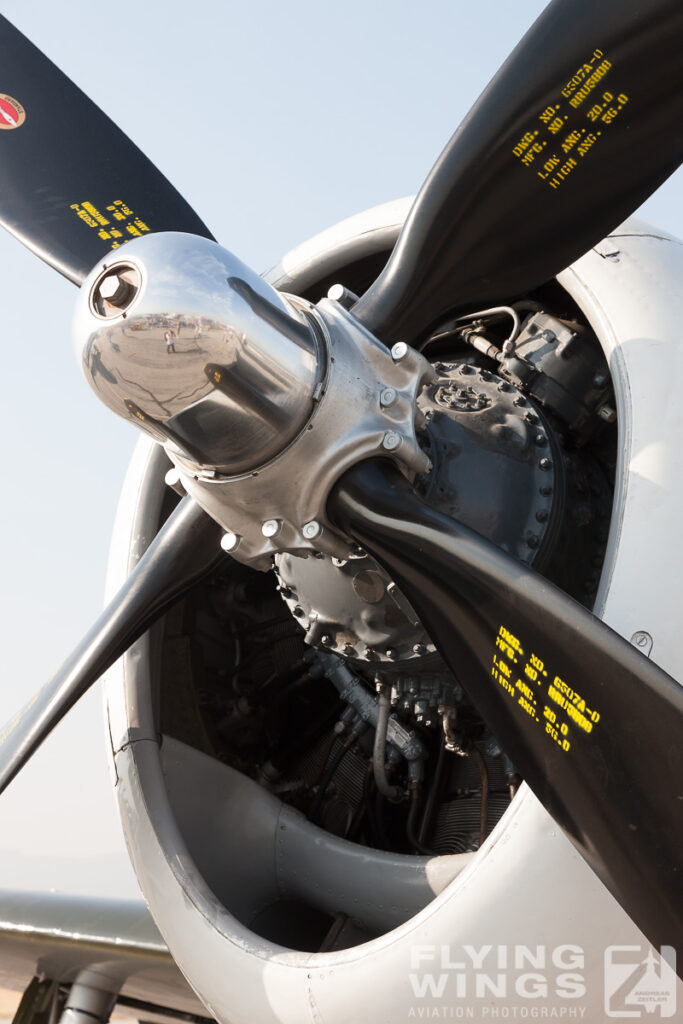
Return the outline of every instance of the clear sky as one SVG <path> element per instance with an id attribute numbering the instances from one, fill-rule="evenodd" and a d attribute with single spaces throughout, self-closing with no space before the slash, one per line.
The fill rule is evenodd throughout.
<path id="1" fill-rule="evenodd" d="M 346 0 L 342 5 L 316 0 L 237 2 L 230 0 L 94 3 L 90 0 L 1 0 L 0 9 L 110 114 L 190 201 L 221 243 L 259 270 L 270 266 L 289 248 L 340 219 L 379 203 L 415 192 L 449 136 L 498 66 L 544 6 L 542 0 L 422 0 Z M 100 405 L 81 378 L 73 352 L 70 325 L 75 288 L 0 231 L 0 264 L 3 280 L 0 308 L 0 410 L 4 451 L 0 532 L 0 720 L 4 721 L 49 677 L 98 613 L 101 603 L 108 541 L 120 485 L 137 432 Z M 127 893 L 134 891 L 132 875 L 122 865 L 122 845 L 104 763 L 100 691 L 77 708 L 0 800 L 0 885 Z M 683 178 L 680 171 L 646 205 L 641 215 L 683 237 Z"/>

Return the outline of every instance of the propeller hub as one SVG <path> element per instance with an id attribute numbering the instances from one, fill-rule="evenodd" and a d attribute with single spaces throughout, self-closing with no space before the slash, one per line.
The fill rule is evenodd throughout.
<path id="1" fill-rule="evenodd" d="M 302 554 L 314 551 L 345 558 L 350 543 L 333 528 L 326 516 L 326 500 L 335 481 L 350 465 L 381 452 L 411 477 L 428 472 L 432 463 L 416 437 L 425 424 L 416 404 L 423 387 L 434 378 L 434 369 L 424 357 L 406 345 L 389 350 L 361 326 L 342 304 L 326 298 L 315 307 L 303 300 L 280 294 L 231 254 L 206 238 L 180 233 L 156 233 L 128 242 L 120 255 L 96 266 L 84 284 L 76 313 L 76 332 L 86 379 L 104 403 L 160 442 L 178 468 L 181 485 L 226 531 L 226 545 L 236 559 L 267 569 L 275 552 Z"/>

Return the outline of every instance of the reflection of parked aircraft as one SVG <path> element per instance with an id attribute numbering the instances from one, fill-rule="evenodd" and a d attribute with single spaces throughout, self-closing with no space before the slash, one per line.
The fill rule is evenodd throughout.
<path id="1" fill-rule="evenodd" d="M 152 913 L 177 963 L 207 1007 L 220 1021 L 402 1020 L 413 1003 L 432 1011 L 500 1007 L 530 990 L 601 1020 L 603 947 L 640 944 L 639 925 L 658 947 L 679 942 L 677 772 L 681 701 L 673 683 L 638 648 L 676 675 L 681 670 L 676 631 L 679 444 L 651 378 L 678 392 L 679 248 L 634 222 L 613 240 L 623 258 L 611 262 L 599 239 L 678 162 L 680 16 L 674 4 L 649 4 L 650 33 L 642 32 L 643 5 L 556 1 L 448 148 L 422 191 L 383 277 L 368 269 L 388 257 L 405 212 L 378 210 L 292 255 L 269 281 L 297 298 L 282 298 L 211 241 L 198 219 L 118 134 L 115 149 L 141 191 L 159 198 L 160 233 L 131 242 L 115 259 L 145 269 L 147 290 L 100 322 L 87 304 L 103 281 L 99 264 L 84 286 L 79 315 L 95 337 L 102 325 L 192 306 L 198 293 L 212 323 L 237 325 L 231 387 L 184 396 L 180 413 L 196 447 L 176 463 L 172 486 L 192 495 L 163 526 L 175 496 L 166 486 L 167 454 L 151 445 L 132 467 L 117 531 L 112 582 L 124 592 L 81 652 L 5 736 L 0 762 L 8 778 L 78 692 L 138 637 L 111 680 L 109 720 L 119 798 L 133 860 Z M 61 1010 L 63 981 L 73 1009 L 104 1020 L 120 987 L 146 1017 L 160 1009 L 201 1013 L 149 924 L 110 906 L 72 903 L 58 909 L 13 907 L 17 927 L 11 955 L 43 978 L 27 993 L 24 1018 Z M 578 160 L 537 170 L 536 137 L 553 146 L 548 95 L 568 120 L 564 144 L 589 121 L 585 106 L 595 83 L 629 82 L 595 114 L 603 133 Z M 48 236 L 65 248 L 53 258 L 78 280 L 103 254 L 78 223 Z M 244 394 L 274 402 L 282 417 L 276 431 L 244 400 Z M 0 22 L 20 66 L 42 60 Z M 21 225 L 22 239 L 46 252 L 41 224 Z M 253 463 L 239 474 L 229 460 L 240 442 Z M 584 606 L 593 605 L 633 646 L 591 619 Z M 315 305 L 332 275 L 347 286 Z M 134 416 L 147 427 L 146 397 L 136 394 Z M 116 131 L 88 108 L 93 133 Z M 77 110 L 87 101 L 71 92 L 60 108 Z M 137 634 L 184 592 L 149 634 Z M 656 968 L 670 1000 L 672 981 L 660 962 Z M 584 47 L 597 37 L 608 58 Z M 230 440 L 212 462 L 216 436 Z M 227 556 L 216 566 L 219 536 Z"/>

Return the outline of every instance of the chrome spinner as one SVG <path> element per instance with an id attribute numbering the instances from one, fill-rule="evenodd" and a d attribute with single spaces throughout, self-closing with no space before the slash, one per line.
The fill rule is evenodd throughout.
<path id="1" fill-rule="evenodd" d="M 235 558 L 256 568 L 269 569 L 275 553 L 307 554 L 318 550 L 342 559 L 349 554 L 349 544 L 330 524 L 325 511 L 329 491 L 343 472 L 362 459 L 379 455 L 392 459 L 407 476 L 427 473 L 432 465 L 416 439 L 416 422 L 423 418 L 415 403 L 424 385 L 434 380 L 434 369 L 425 358 L 402 342 L 390 351 L 336 302 L 326 298 L 316 305 L 279 293 L 231 254 L 210 240 L 179 233 L 159 233 L 128 242 L 120 256 L 98 264 L 84 284 L 76 313 L 76 338 L 82 349 L 84 375 L 103 402 L 161 442 L 177 468 L 182 486 L 227 531 L 222 544 Z"/>

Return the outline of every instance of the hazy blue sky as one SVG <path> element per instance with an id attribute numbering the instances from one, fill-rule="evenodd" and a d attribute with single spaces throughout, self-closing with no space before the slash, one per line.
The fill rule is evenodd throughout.
<path id="1" fill-rule="evenodd" d="M 275 262 L 287 249 L 351 213 L 415 191 L 454 128 L 515 43 L 545 5 L 539 0 L 442 0 L 327 3 L 313 0 L 165 3 L 22 0 L 2 0 L 0 10 L 54 60 L 119 123 L 186 196 L 222 243 L 260 270 Z M 75 289 L 0 231 L 0 264 L 3 280 L 0 308 L 0 410 L 3 442 L 2 515 L 0 534 L 0 720 L 6 719 L 51 674 L 100 610 L 109 535 L 120 485 L 136 433 L 97 402 L 81 378 L 73 352 L 70 324 Z M 122 849 L 112 797 L 105 780 L 100 692 L 91 694 L 59 729 L 0 802 L 0 885 L 133 891 L 132 877 L 115 857 Z M 643 216 L 683 236 L 683 179 L 679 172 L 646 206 Z M 72 865 L 75 853 L 91 862 Z"/>

